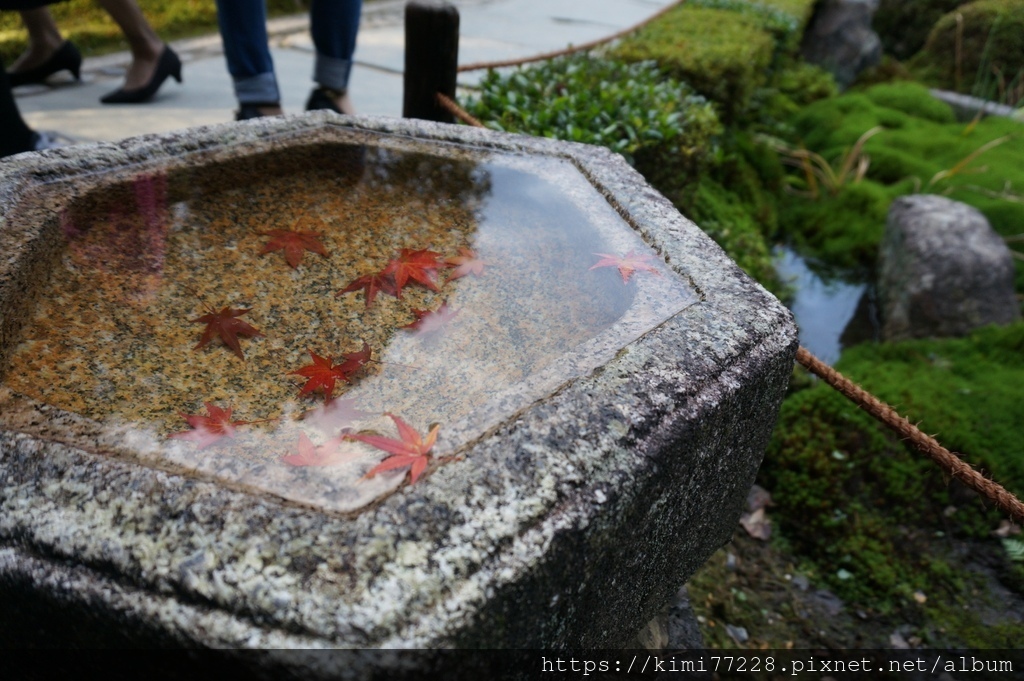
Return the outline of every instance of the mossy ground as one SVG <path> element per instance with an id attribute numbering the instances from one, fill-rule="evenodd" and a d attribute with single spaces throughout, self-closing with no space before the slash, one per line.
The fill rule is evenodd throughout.
<path id="1" fill-rule="evenodd" d="M 965 3 L 940 18 L 935 24 L 923 48 L 909 63 L 923 81 L 945 89 L 952 89 L 986 98 L 1003 100 L 1007 104 L 1016 105 L 1024 96 L 1024 92 L 1019 92 L 1007 98 L 1004 85 L 1024 81 L 1024 0 L 976 0 L 969 3 Z"/>
<path id="2" fill-rule="evenodd" d="M 864 132 L 878 125 L 885 128 L 864 145 L 870 163 L 865 180 L 843 186 L 835 195 L 824 195 L 816 201 L 792 196 L 780 201 L 780 221 L 787 237 L 816 258 L 838 267 L 863 268 L 874 263 L 890 203 L 897 196 L 917 192 L 940 193 L 980 209 L 997 232 L 1007 237 L 1020 233 L 1024 220 L 1024 164 L 1024 129 L 1018 122 L 994 117 L 968 123 L 956 122 L 949 107 L 931 97 L 923 86 L 911 83 L 879 84 L 864 90 L 818 101 L 803 109 L 794 119 L 796 145 L 815 151 L 835 166 Z M 1004 141 L 977 156 L 951 175 L 936 180 L 937 174 L 955 169 L 983 146 L 1002 137 Z M 1024 267 L 1018 267 L 1017 286 L 1024 292 Z M 801 187 L 802 178 L 796 173 L 794 183 Z"/>

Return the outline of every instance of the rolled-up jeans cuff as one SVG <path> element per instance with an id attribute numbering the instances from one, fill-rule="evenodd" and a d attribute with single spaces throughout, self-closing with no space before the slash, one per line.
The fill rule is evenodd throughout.
<path id="1" fill-rule="evenodd" d="M 313 80 L 321 86 L 339 92 L 347 92 L 349 79 L 352 68 L 352 61 L 340 58 L 335 58 L 317 54 L 316 56 Z"/>
<path id="2" fill-rule="evenodd" d="M 233 81 L 236 98 L 240 104 L 267 104 L 281 101 L 275 75 L 272 71 L 245 78 L 237 79 Z"/>

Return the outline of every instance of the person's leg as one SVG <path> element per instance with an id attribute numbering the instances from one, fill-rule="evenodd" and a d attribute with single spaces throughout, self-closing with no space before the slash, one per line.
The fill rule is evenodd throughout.
<path id="1" fill-rule="evenodd" d="M 34 150 L 38 137 L 27 125 L 21 116 L 13 96 L 7 74 L 4 69 L 0 69 L 0 129 L 3 133 L 0 137 L 0 157 L 28 151 Z"/>
<path id="2" fill-rule="evenodd" d="M 36 9 L 20 11 L 20 15 L 28 34 L 28 42 L 26 50 L 11 66 L 11 73 L 18 73 L 28 71 L 44 64 L 58 51 L 64 41 L 59 29 L 45 6 Z"/>
<path id="3" fill-rule="evenodd" d="M 154 75 L 160 56 L 166 46 L 145 18 L 135 0 L 98 0 L 98 4 L 108 13 L 122 31 L 129 45 L 132 56 L 132 61 L 127 71 L 124 86 L 124 90 L 135 90 L 146 86 Z"/>
<path id="4" fill-rule="evenodd" d="M 351 114 L 351 106 L 347 93 L 361 12 L 362 0 L 312 0 L 310 21 L 312 38 L 316 49 L 316 59 L 313 79 L 341 111 Z"/>
<path id="5" fill-rule="evenodd" d="M 266 13 L 265 0 L 217 0 L 218 21 L 229 73 L 232 77 L 237 101 L 243 106 L 255 106 L 262 115 L 280 114 L 280 97 L 269 47 L 269 40 L 266 28 Z"/>

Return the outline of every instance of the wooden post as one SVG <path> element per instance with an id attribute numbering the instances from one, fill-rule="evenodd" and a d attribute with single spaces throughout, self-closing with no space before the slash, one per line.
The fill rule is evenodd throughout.
<path id="1" fill-rule="evenodd" d="M 455 123 L 454 117 L 437 103 L 436 93 L 440 92 L 454 99 L 455 95 L 458 58 L 459 16 L 457 9 L 448 3 L 425 0 L 411 0 L 405 7 L 405 57 L 403 117 L 450 123 Z"/>

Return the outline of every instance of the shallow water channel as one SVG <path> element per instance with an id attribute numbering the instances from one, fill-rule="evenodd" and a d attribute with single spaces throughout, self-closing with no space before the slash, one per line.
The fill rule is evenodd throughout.
<path id="1" fill-rule="evenodd" d="M 843 349 L 858 343 L 876 339 L 877 326 L 873 292 L 868 284 L 836 276 L 825 279 L 812 269 L 805 258 L 787 246 L 777 246 L 773 252 L 775 268 L 781 279 L 789 285 L 794 293 L 787 303 L 794 315 L 798 326 L 800 343 L 825 363 L 833 364 L 838 360 Z"/>

